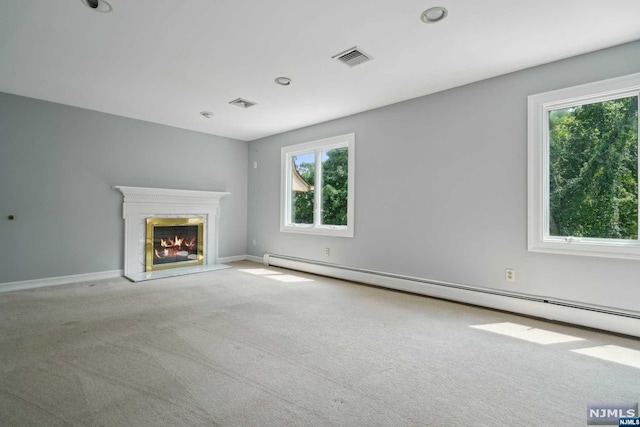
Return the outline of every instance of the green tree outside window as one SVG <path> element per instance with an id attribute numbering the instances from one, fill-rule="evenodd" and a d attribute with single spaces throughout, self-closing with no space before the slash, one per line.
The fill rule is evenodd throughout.
<path id="1" fill-rule="evenodd" d="M 549 235 L 554 236 L 564 236 L 613 239 L 638 239 L 638 97 L 634 96 L 555 110 L 549 112 Z"/>

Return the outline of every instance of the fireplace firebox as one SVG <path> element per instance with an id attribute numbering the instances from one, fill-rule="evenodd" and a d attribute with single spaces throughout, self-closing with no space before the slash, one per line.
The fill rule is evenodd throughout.
<path id="1" fill-rule="evenodd" d="M 204 260 L 203 251 L 203 238 L 204 218 L 146 218 L 146 247 L 145 251 L 146 259 L 145 270 L 148 272 L 163 269 L 182 267 L 193 265 L 202 265 Z"/>

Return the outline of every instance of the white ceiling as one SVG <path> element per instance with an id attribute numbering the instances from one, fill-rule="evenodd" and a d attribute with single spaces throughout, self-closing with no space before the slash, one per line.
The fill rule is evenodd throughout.
<path id="1" fill-rule="evenodd" d="M 640 39 L 640 0 L 401 0 L 324 0 L 320 2 L 296 0 L 109 0 L 114 12 L 107 14 L 93 12 L 79 0 L 0 0 L 0 91 L 243 140 L 251 140 L 387 105 L 536 65 Z M 331 56 L 355 46 L 375 58 L 371 61 L 351 68 L 335 60 Z M 423 24 L 419 15 L 431 6 L 445 6 L 450 14 L 438 24 Z M 240 96 L 259 104 L 246 110 L 227 104 Z M 274 84 L 275 77 L 288 76 L 294 81 L 288 88 Z M 215 114 L 212 119 L 203 118 L 198 112 L 207 110 Z"/>

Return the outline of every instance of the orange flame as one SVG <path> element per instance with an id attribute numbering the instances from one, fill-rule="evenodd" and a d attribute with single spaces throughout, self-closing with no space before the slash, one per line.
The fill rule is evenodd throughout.
<path id="1" fill-rule="evenodd" d="M 190 253 L 191 253 L 194 246 L 195 246 L 196 238 L 194 237 L 188 240 L 184 237 L 175 236 L 174 239 L 160 239 L 160 244 L 159 246 L 164 249 L 154 249 L 154 253 L 157 258 L 165 258 L 169 256 L 176 256 L 180 252 L 185 250 Z"/>

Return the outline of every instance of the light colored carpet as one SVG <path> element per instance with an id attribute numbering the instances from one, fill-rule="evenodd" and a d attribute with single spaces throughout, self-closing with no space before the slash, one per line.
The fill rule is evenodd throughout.
<path id="1" fill-rule="evenodd" d="M 242 270 L 264 268 L 259 264 L 242 261 L 229 270 L 137 283 L 119 279 L 0 294 L 0 426 L 124 425 L 137 426 L 221 425 L 226 426 L 293 426 L 334 425 L 347 426 L 458 425 L 491 426 L 505 425 L 584 426 L 589 402 L 637 402 L 640 398 L 640 370 L 575 353 L 569 350 L 609 344 L 640 350 L 638 340 L 516 316 L 509 314 L 269 267 L 277 276 L 259 276 Z M 469 327 L 499 322 L 511 322 L 584 338 L 584 341 L 542 345 Z"/>

